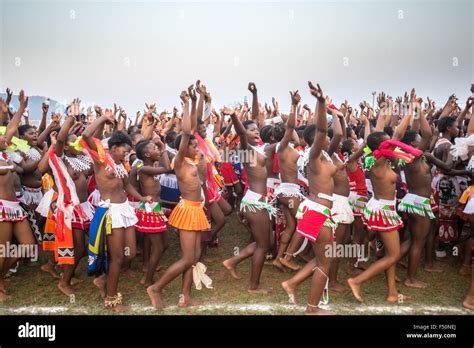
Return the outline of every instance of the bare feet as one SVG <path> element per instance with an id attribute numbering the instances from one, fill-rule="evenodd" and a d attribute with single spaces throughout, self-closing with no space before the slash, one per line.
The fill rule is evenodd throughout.
<path id="1" fill-rule="evenodd" d="M 462 264 L 458 272 L 460 276 L 471 276 L 471 265 Z"/>
<path id="2" fill-rule="evenodd" d="M 303 267 L 298 264 L 292 259 L 288 260 L 284 258 L 279 258 L 280 263 L 286 267 L 294 271 L 298 271 Z"/>
<path id="3" fill-rule="evenodd" d="M 398 303 L 400 304 L 405 302 L 411 300 L 411 297 L 406 295 L 401 294 L 397 294 L 395 295 L 389 295 L 387 298 L 387 302 L 391 304 L 395 304 Z"/>
<path id="4" fill-rule="evenodd" d="M 54 269 L 54 265 L 49 262 L 43 264 L 40 269 L 45 272 L 50 274 L 53 278 L 58 279 L 60 279 L 60 277 Z"/>
<path id="5" fill-rule="evenodd" d="M 153 284 L 153 281 L 150 282 L 146 280 L 146 276 L 143 276 L 141 280 L 140 279 L 140 284 L 148 288 L 150 286 Z"/>
<path id="6" fill-rule="evenodd" d="M 126 270 L 122 270 L 122 272 L 121 273 L 128 278 L 132 278 L 135 277 L 135 272 L 131 270 L 133 269 L 127 268 Z"/>
<path id="7" fill-rule="evenodd" d="M 104 298 L 106 297 L 106 277 L 103 275 L 96 278 L 94 278 L 93 283 L 99 290 L 101 297 Z"/>
<path id="8" fill-rule="evenodd" d="M 241 278 L 238 274 L 236 270 L 234 265 L 230 262 L 230 259 L 223 261 L 223 265 L 230 273 L 232 277 L 233 278 L 237 280 L 241 279 Z"/>
<path id="9" fill-rule="evenodd" d="M 402 267 L 403 268 L 407 269 L 408 265 L 406 260 L 400 260 L 398 263 L 398 265 Z"/>
<path id="10" fill-rule="evenodd" d="M 272 264 L 282 272 L 287 273 L 288 271 L 288 269 L 284 267 L 284 266 L 280 261 L 281 257 L 280 259 L 277 259 L 273 260 Z"/>
<path id="11" fill-rule="evenodd" d="M 317 307 L 313 307 L 307 306 L 305 313 L 305 315 L 334 315 L 334 313 L 330 311 Z"/>
<path id="12" fill-rule="evenodd" d="M 349 278 L 348 277 L 347 282 L 354 296 L 359 302 L 363 302 L 363 299 L 360 294 L 360 285 L 356 284 L 353 278 Z"/>
<path id="13" fill-rule="evenodd" d="M 267 288 L 259 286 L 255 289 L 249 289 L 247 290 L 249 294 L 255 295 L 260 294 L 269 294 L 272 290 L 272 288 Z"/>
<path id="14" fill-rule="evenodd" d="M 420 289 L 423 289 L 427 287 L 429 285 L 426 283 L 415 279 L 413 281 L 408 278 L 404 281 L 404 285 L 408 287 Z"/>
<path id="15" fill-rule="evenodd" d="M 0 280 L 0 292 L 4 292 L 2 293 L 7 294 L 9 293 L 7 291 L 4 283 L 3 280 Z"/>
<path id="16" fill-rule="evenodd" d="M 288 295 L 288 300 L 290 304 L 297 304 L 296 296 L 295 291 L 296 289 L 290 285 L 288 281 L 285 281 L 281 283 L 281 285 L 282 287 Z"/>
<path id="17" fill-rule="evenodd" d="M 329 289 L 338 293 L 345 293 L 349 291 L 349 289 L 340 283 L 339 282 L 335 282 L 333 283 L 329 283 Z"/>
<path id="18" fill-rule="evenodd" d="M 353 264 L 349 263 L 346 273 L 350 276 L 356 276 L 361 273 L 362 273 L 362 271 L 354 266 Z"/>
<path id="19" fill-rule="evenodd" d="M 474 296 L 466 296 L 466 297 L 463 303 L 463 306 L 466 308 L 474 311 Z"/>
<path id="20" fill-rule="evenodd" d="M 69 297 L 74 294 L 74 290 L 70 284 L 66 284 L 68 283 L 66 282 L 59 281 L 57 286 L 60 291 L 65 295 Z"/>
<path id="21" fill-rule="evenodd" d="M 6 301 L 10 299 L 11 297 L 9 296 L 5 293 L 1 291 L 0 292 L 0 303 Z"/>
<path id="22" fill-rule="evenodd" d="M 401 283 L 401 279 L 397 276 L 399 275 L 395 275 L 395 280 L 397 283 Z"/>
<path id="23" fill-rule="evenodd" d="M 199 301 L 191 298 L 188 299 L 183 301 L 178 302 L 178 307 L 185 308 L 187 307 L 198 306 L 202 305 L 202 302 Z"/>
<path id="24" fill-rule="evenodd" d="M 431 266 L 425 265 L 424 269 L 426 272 L 433 273 L 441 273 L 444 271 L 440 268 L 438 268 L 433 265 L 434 266 Z"/>
<path id="25" fill-rule="evenodd" d="M 165 269 L 165 267 L 161 265 L 158 265 L 155 271 L 156 272 L 160 272 Z M 149 267 L 144 265 L 142 268 L 142 272 L 146 273 L 148 269 L 148 268 Z"/>
<path id="26" fill-rule="evenodd" d="M 72 276 L 71 282 L 71 286 L 74 286 L 78 284 L 83 282 L 84 280 L 79 278 L 73 277 Z"/>
<path id="27" fill-rule="evenodd" d="M 163 301 L 161 295 L 161 291 L 154 289 L 153 290 L 153 286 L 149 286 L 146 291 L 149 296 L 153 307 L 157 309 L 163 309 L 164 307 Z"/>

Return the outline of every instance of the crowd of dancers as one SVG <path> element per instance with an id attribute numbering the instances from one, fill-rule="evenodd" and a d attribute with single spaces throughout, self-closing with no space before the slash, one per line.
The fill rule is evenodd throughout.
<path id="1" fill-rule="evenodd" d="M 110 109 L 97 106 L 84 110 L 79 99 L 74 99 L 63 112 L 50 112 L 48 100 L 43 102 L 41 122 L 38 126 L 31 125 L 27 117 L 28 97 L 20 90 L 18 110 L 10 104 L 14 94 L 7 88 L 6 100 L 0 99 L 0 246 L 34 246 L 43 255 L 41 269 L 57 279 L 57 289 L 67 296 L 75 295 L 75 269 L 84 257 L 87 261 L 88 273 L 101 295 L 106 308 L 121 312 L 127 310 L 123 296 L 118 290 L 120 276 L 129 271 L 138 249 L 142 250 L 143 277 L 140 281 L 155 308 L 164 308 L 163 288 L 182 274 L 182 289 L 178 301 L 180 307 L 199 305 L 192 297 L 192 286 L 211 286 L 211 280 L 206 274 L 207 250 L 226 238 L 224 227 L 233 211 L 238 216 L 242 234 L 250 233 L 250 242 L 221 263 L 233 279 L 240 279 L 237 265 L 247 258 L 251 259 L 248 293 L 264 295 L 272 291 L 285 291 L 291 303 L 297 303 L 296 288 L 309 277 L 311 282 L 305 314 L 329 314 L 323 305 L 329 302 L 329 292 L 351 292 L 356 300 L 363 302 L 361 286 L 378 274 L 385 272 L 387 284 L 386 302 L 395 303 L 409 301 L 396 287 L 424 288 L 435 285 L 418 280 L 417 272 L 421 264 L 426 272 L 441 272 L 434 261 L 460 263 L 459 275 L 470 284 L 462 306 L 474 311 L 474 274 L 472 270 L 474 227 L 474 184 L 470 186 L 474 167 L 474 97 L 469 97 L 463 106 L 453 94 L 440 109 L 430 98 L 424 100 L 413 90 L 395 98 L 380 92 L 376 105 L 363 101 L 355 108 L 346 101 L 336 106 L 317 84 L 308 83 L 309 92 L 316 100 L 315 110 L 302 102 L 298 91 L 290 91 L 291 108 L 288 114 L 281 113 L 276 99 L 270 105 L 259 102 L 256 84 L 248 84 L 253 101 L 215 110 L 207 87 L 198 81 L 180 93 L 181 109 L 175 108 L 169 113 L 147 103 L 143 115 L 138 111 L 133 121 L 117 104 Z M 0 258 L 0 302 L 7 301 L 17 290 L 6 288 L 5 280 L 23 266 L 22 256 L 2 254 Z M 290 275 L 280 289 L 270 289 L 260 282 L 262 270 L 269 259 L 273 266 Z M 172 230 L 179 233 L 180 257 L 157 277 L 156 272 L 169 245 L 167 235 Z M 340 259 L 348 259 L 348 284 L 338 282 Z M 397 279 L 396 263 L 406 266 L 406 278 Z"/>

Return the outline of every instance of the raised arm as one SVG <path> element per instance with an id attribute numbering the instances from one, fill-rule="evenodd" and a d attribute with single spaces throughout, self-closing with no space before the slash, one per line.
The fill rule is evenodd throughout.
<path id="1" fill-rule="evenodd" d="M 40 145 L 44 144 L 47 138 L 54 129 L 60 126 L 61 117 L 59 113 L 53 113 L 51 122 L 38 136 L 37 140 L 37 144 Z"/>
<path id="2" fill-rule="evenodd" d="M 97 150 L 96 146 L 93 140 L 94 136 L 98 129 L 103 129 L 106 123 L 114 123 L 115 121 L 112 109 L 105 109 L 104 115 L 98 118 L 91 124 L 86 128 L 82 134 L 82 138 L 90 148 L 95 151 Z"/>
<path id="3" fill-rule="evenodd" d="M 467 99 L 465 107 L 461 113 L 457 118 L 457 121 L 458 127 L 461 127 L 465 117 L 470 111 L 474 104 L 474 96 L 473 98 L 472 96 Z M 471 114 L 471 118 L 472 120 L 472 116 Z M 470 125 L 470 122 L 469 123 Z"/>
<path id="4" fill-rule="evenodd" d="M 377 131 L 383 131 L 385 126 L 385 113 L 388 105 L 386 101 L 386 97 L 384 92 L 381 92 L 377 98 L 377 102 L 379 107 L 379 113 L 375 129 Z"/>
<path id="5" fill-rule="evenodd" d="M 190 97 L 186 91 L 182 91 L 180 97 L 183 103 L 183 108 L 182 131 L 182 136 L 180 144 L 177 155 L 175 157 L 175 164 L 180 165 L 184 159 L 187 152 L 187 149 L 189 142 L 190 137 L 192 133 L 191 122 L 189 111 L 189 99 Z"/>
<path id="6" fill-rule="evenodd" d="M 439 118 L 440 119 L 449 115 L 456 107 L 456 97 L 453 93 L 448 99 L 448 100 L 444 106 L 440 115 Z"/>
<path id="7" fill-rule="evenodd" d="M 56 156 L 60 157 L 63 155 L 65 143 L 69 132 L 71 128 L 74 124 L 76 116 L 79 115 L 80 109 L 80 100 L 75 98 L 68 109 L 68 116 L 62 126 L 57 136 L 56 143 L 54 147 Z"/>
<path id="8" fill-rule="evenodd" d="M 17 111 L 13 117 L 8 124 L 6 130 L 5 135 L 7 143 L 10 142 L 14 135 L 15 135 L 20 124 L 22 115 L 28 104 L 28 97 L 25 97 L 24 92 L 22 89 L 19 93 L 18 99 L 20 104 L 20 105 Z"/>
<path id="9" fill-rule="evenodd" d="M 467 135 L 469 135 L 474 134 L 474 114 L 472 114 L 470 119 L 469 122 L 467 130 Z M 470 102 L 472 108 L 474 104 L 474 97 L 470 97 Z"/>
<path id="10" fill-rule="evenodd" d="M 188 95 L 191 100 L 191 104 L 190 125 L 190 130 L 191 134 L 195 132 L 197 129 L 197 100 L 196 91 L 195 93 L 194 85 L 190 85 L 188 88 Z M 184 126 L 183 129 L 184 131 Z"/>
<path id="11" fill-rule="evenodd" d="M 240 145 L 241 149 L 245 150 L 248 148 L 248 144 L 245 127 L 243 125 L 240 118 L 244 113 L 245 105 L 244 105 L 239 116 L 236 113 L 234 109 L 228 108 L 224 108 L 223 112 L 225 116 L 226 115 L 230 115 L 236 132 L 240 139 Z"/>
<path id="12" fill-rule="evenodd" d="M 333 119 L 332 122 L 333 136 L 330 143 L 328 150 L 328 154 L 331 156 L 336 151 L 340 144 L 343 136 L 342 129 L 343 116 L 342 113 L 338 113 L 334 110 L 332 110 L 332 115 Z"/>
<path id="13" fill-rule="evenodd" d="M 410 106 L 407 115 L 404 116 L 399 125 L 395 130 L 393 135 L 392 138 L 394 140 L 400 140 L 403 138 L 408 127 L 411 123 L 413 116 L 414 109 L 416 106 L 417 101 L 416 100 L 416 95 L 414 90 L 413 88 L 410 94 Z"/>
<path id="14" fill-rule="evenodd" d="M 49 102 L 44 101 L 42 104 L 42 115 L 40 124 L 38 129 L 38 133 L 40 133 L 46 128 L 46 124 L 47 114 L 49 110 Z"/>
<path id="15" fill-rule="evenodd" d="M 206 92 L 204 95 L 204 118 L 204 122 L 207 128 L 211 120 L 212 108 L 212 98 L 210 93 L 206 91 Z"/>
<path id="16" fill-rule="evenodd" d="M 422 140 L 420 145 L 419 148 L 421 151 L 425 151 L 430 147 L 430 143 L 432 135 L 432 131 L 430 126 L 426 118 L 427 110 L 421 110 L 419 117 L 419 121 L 421 133 L 421 136 Z"/>
<path id="17" fill-rule="evenodd" d="M 202 120 L 202 118 L 204 110 L 204 101 L 206 92 L 206 88 L 203 84 L 202 86 L 200 80 L 197 80 L 196 83 L 196 91 L 199 95 L 199 98 L 197 108 L 197 120 Z"/>
<path id="18" fill-rule="evenodd" d="M 280 143 L 278 151 L 283 151 L 289 144 L 293 136 L 296 124 L 296 117 L 298 106 L 301 100 L 301 96 L 298 93 L 298 89 L 294 92 L 289 91 L 291 98 L 291 109 L 289 117 L 287 121 L 284 135 Z"/>
<path id="19" fill-rule="evenodd" d="M 3 126 L 5 120 L 8 120 L 8 106 L 4 100 L 0 97 L 0 126 Z"/>
<path id="20" fill-rule="evenodd" d="M 318 83 L 316 88 L 309 80 L 308 84 L 310 89 L 310 93 L 317 98 L 317 101 L 315 115 L 315 120 L 316 130 L 314 140 L 310 150 L 310 157 L 318 157 L 321 153 L 323 145 L 326 139 L 328 127 L 327 126 L 327 121 L 325 101 L 323 93 Z"/>
<path id="21" fill-rule="evenodd" d="M 213 135 L 214 139 L 220 135 L 220 131 L 222 126 L 222 120 L 220 116 L 221 115 L 215 114 L 216 120 L 214 127 L 214 131 Z M 209 117 L 209 118 L 210 119 L 212 116 Z"/>
<path id="22" fill-rule="evenodd" d="M 252 114 L 252 120 L 257 124 L 259 128 L 263 127 L 264 119 L 260 116 L 257 89 L 255 83 L 251 82 L 248 85 L 248 89 L 252 94 L 252 106 L 251 110 Z"/>

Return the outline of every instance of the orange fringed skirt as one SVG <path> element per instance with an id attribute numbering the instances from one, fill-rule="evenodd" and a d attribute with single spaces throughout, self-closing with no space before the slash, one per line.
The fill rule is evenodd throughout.
<path id="1" fill-rule="evenodd" d="M 210 226 L 206 216 L 204 212 L 203 207 L 204 201 L 197 202 L 181 199 L 178 205 L 174 208 L 169 217 L 168 223 L 172 226 L 176 228 L 181 230 L 196 231 L 202 231 L 209 230 Z"/>

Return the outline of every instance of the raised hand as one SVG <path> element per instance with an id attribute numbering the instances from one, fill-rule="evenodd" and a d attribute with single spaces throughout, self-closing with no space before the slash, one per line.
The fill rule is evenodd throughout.
<path id="1" fill-rule="evenodd" d="M 97 116 L 98 117 L 102 116 L 103 112 L 102 108 L 100 106 L 96 105 L 94 106 L 94 110 Z"/>
<path id="2" fill-rule="evenodd" d="M 309 112 L 311 112 L 311 109 L 308 104 L 304 104 L 303 107 L 303 109 Z"/>
<path id="3" fill-rule="evenodd" d="M 468 98 L 466 102 L 466 109 L 467 109 L 471 108 L 474 104 L 474 96 L 473 98 L 472 96 Z"/>
<path id="4" fill-rule="evenodd" d="M 180 95 L 180 98 L 183 102 L 185 104 L 189 103 L 189 98 L 190 98 L 189 94 L 185 91 L 182 91 Z M 190 88 L 192 87 L 191 85 Z M 189 87 L 188 90 L 189 92 Z"/>
<path id="5" fill-rule="evenodd" d="M 110 109 L 106 108 L 104 112 L 103 118 L 105 116 L 107 123 L 111 124 L 115 124 L 115 115 L 112 109 Z"/>
<path id="6" fill-rule="evenodd" d="M 301 96 L 298 94 L 298 90 L 297 90 L 293 92 L 289 91 L 291 97 L 292 105 L 297 105 L 299 104 L 301 100 Z"/>
<path id="7" fill-rule="evenodd" d="M 188 93 L 189 97 L 192 101 L 196 101 L 197 99 L 196 93 L 194 87 L 194 85 L 190 85 L 188 88 Z"/>
<path id="8" fill-rule="evenodd" d="M 384 92 L 381 92 L 377 97 L 377 103 L 380 109 L 381 109 L 385 108 L 387 104 L 386 100 L 386 96 Z"/>
<path id="9" fill-rule="evenodd" d="M 311 81 L 308 81 L 308 84 L 310 91 L 311 94 L 319 100 L 317 101 L 324 102 L 325 100 L 325 96 L 324 98 L 323 92 L 318 83 L 315 88 Z"/>
<path id="10" fill-rule="evenodd" d="M 8 106 L 11 101 L 13 95 L 13 91 L 9 88 L 7 88 L 6 91 L 6 103 Z"/>
<path id="11" fill-rule="evenodd" d="M 206 91 L 206 87 L 203 85 L 201 85 L 201 81 L 199 80 L 197 80 L 196 83 L 196 92 L 201 95 L 205 95 Z"/>
<path id="12" fill-rule="evenodd" d="M 51 116 L 51 126 L 52 128 L 56 128 L 60 126 L 61 118 L 61 117 L 60 113 L 55 113 L 54 111 Z M 68 116 L 76 116 L 71 114 Z"/>
<path id="13" fill-rule="evenodd" d="M 151 113 L 156 112 L 156 104 L 152 104 L 148 105 L 146 102 L 145 105 L 148 111 L 149 112 Z"/>
<path id="14" fill-rule="evenodd" d="M 43 110 L 43 113 L 46 114 L 48 113 L 49 107 L 49 103 L 45 101 L 44 101 L 42 105 L 41 103 L 41 110 Z"/>
<path id="15" fill-rule="evenodd" d="M 272 112 L 271 107 L 267 105 L 269 104 L 265 103 L 265 109 L 267 113 L 267 114 L 271 114 Z"/>
<path id="16" fill-rule="evenodd" d="M 471 93 L 474 93 L 474 84 L 471 84 L 471 88 L 470 89 Z"/>
<path id="17" fill-rule="evenodd" d="M 252 94 L 256 94 L 257 93 L 257 89 L 255 83 L 251 82 L 250 81 L 248 85 L 248 89 Z"/>
<path id="18" fill-rule="evenodd" d="M 49 136 L 51 141 L 51 146 L 55 146 L 57 142 L 58 131 L 57 133 L 57 131 L 52 131 L 54 132 L 51 132 Z"/>
<path id="19" fill-rule="evenodd" d="M 19 93 L 18 98 L 20 104 L 20 108 L 22 108 L 24 110 L 28 105 L 28 97 L 25 97 L 24 92 L 22 89 Z"/>
<path id="20" fill-rule="evenodd" d="M 279 110 L 279 105 L 275 98 L 273 96 L 272 98 L 272 104 L 274 108 L 275 111 Z"/>
<path id="21" fill-rule="evenodd" d="M 406 105 L 407 104 L 409 100 L 408 94 L 406 91 L 404 94 L 403 101 Z"/>
<path id="22" fill-rule="evenodd" d="M 68 116 L 71 116 L 76 117 L 80 115 L 80 109 L 81 111 L 80 105 L 81 101 L 79 98 L 75 98 L 71 104 L 69 105 L 68 112 Z"/>
<path id="23" fill-rule="evenodd" d="M 0 97 L 0 110 L 3 114 L 4 113 L 8 112 L 8 106 L 4 100 Z"/>

